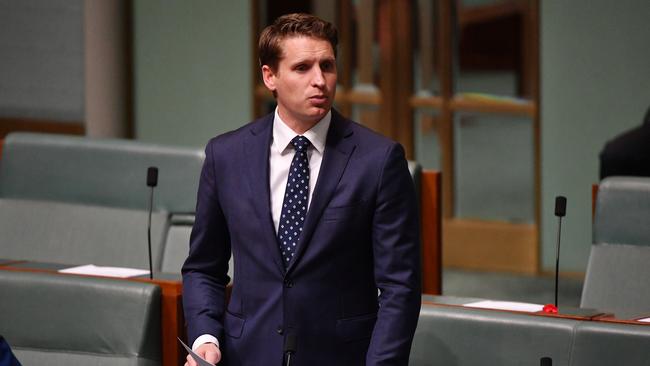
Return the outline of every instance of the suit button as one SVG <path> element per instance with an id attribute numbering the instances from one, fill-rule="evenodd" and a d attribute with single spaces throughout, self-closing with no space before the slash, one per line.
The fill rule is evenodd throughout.
<path id="1" fill-rule="evenodd" d="M 283 328 L 279 326 L 276 331 L 277 331 L 278 334 L 281 335 L 284 333 Z"/>
<path id="2" fill-rule="evenodd" d="M 285 287 L 289 288 L 293 287 L 294 284 L 293 281 L 289 280 L 285 280 L 284 283 Z"/>

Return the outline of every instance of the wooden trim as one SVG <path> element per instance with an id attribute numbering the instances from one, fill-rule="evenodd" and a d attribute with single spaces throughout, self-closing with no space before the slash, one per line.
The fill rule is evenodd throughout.
<path id="1" fill-rule="evenodd" d="M 436 171 L 424 170 L 421 176 L 421 188 L 420 192 L 421 210 L 422 262 L 422 292 L 426 294 L 438 295 L 442 293 L 442 277 L 441 273 L 442 253 L 441 187 L 441 173 Z"/>
<path id="2" fill-rule="evenodd" d="M 374 84 L 373 76 L 374 72 L 373 67 L 373 52 L 375 21 L 375 13 L 374 0 L 359 0 L 357 6 L 357 42 L 356 46 L 357 54 L 357 72 L 359 84 Z M 387 25 L 382 25 L 380 20 L 379 29 Z"/>
<path id="3" fill-rule="evenodd" d="M 650 326 L 650 323 L 638 321 L 638 319 L 642 319 L 645 318 L 650 317 L 650 312 L 646 315 L 636 316 L 632 319 L 624 319 L 616 318 L 615 315 L 608 315 L 596 318 L 595 320 L 605 322 L 611 323 L 624 324 L 644 326 Z"/>
<path id="4" fill-rule="evenodd" d="M 460 27 L 465 27 L 472 24 L 486 22 L 516 14 L 525 12 L 525 4 L 520 1 L 509 0 L 511 1 L 503 1 L 492 4 L 469 6 L 464 6 L 459 9 L 459 23 Z"/>
<path id="5" fill-rule="evenodd" d="M 260 116 L 262 100 L 258 92 L 260 86 L 264 87 L 264 85 L 260 84 L 259 76 L 260 70 L 258 48 L 258 35 L 259 31 L 258 29 L 260 16 L 259 1 L 253 0 L 251 5 L 250 32 L 251 52 L 252 58 L 250 68 L 251 66 L 251 89 L 253 92 L 253 100 L 251 114 L 252 120 Z"/>
<path id="6" fill-rule="evenodd" d="M 453 97 L 450 103 L 451 109 L 456 112 L 463 111 L 471 111 L 485 113 L 492 113 L 518 115 L 534 118 L 537 112 L 536 103 L 532 101 L 520 101 L 494 100 L 466 97 L 461 95 Z"/>
<path id="7" fill-rule="evenodd" d="M 530 274 L 538 273 L 539 258 L 538 243 L 538 227 L 534 224 L 518 224 L 503 222 L 462 219 L 445 219 L 443 223 L 443 266 L 477 270 L 502 271 Z"/>
<path id="8" fill-rule="evenodd" d="M 442 191 L 443 193 L 443 216 L 450 219 L 454 214 L 454 178 L 455 174 L 454 167 L 454 144 L 453 115 L 449 101 L 452 97 L 454 92 L 453 87 L 453 77 L 452 72 L 453 56 L 452 37 L 454 36 L 453 27 L 454 4 L 453 0 L 439 0 L 437 3 L 438 25 L 437 42 L 439 49 L 437 56 L 437 66 L 436 70 L 440 81 L 440 96 L 442 99 L 441 109 L 438 117 L 437 132 L 439 138 L 441 153 L 441 164 L 443 175 Z"/>
<path id="9" fill-rule="evenodd" d="M 595 217 L 595 213 L 596 207 L 597 197 L 599 189 L 599 185 L 597 184 L 592 184 L 591 190 L 592 202 L 592 222 Z"/>
<path id="10" fill-rule="evenodd" d="M 444 103 L 442 98 L 438 96 L 420 97 L 422 96 L 412 96 L 409 100 L 411 107 L 416 108 L 430 108 L 441 109 Z"/>
<path id="11" fill-rule="evenodd" d="M 4 138 L 8 134 L 12 132 L 38 132 L 75 135 L 84 135 L 85 129 L 83 122 L 71 121 L 57 121 L 20 118 L 0 117 L 0 138 Z"/>
<path id="12" fill-rule="evenodd" d="M 528 0 L 531 2 L 527 12 L 526 28 L 528 33 L 524 36 L 531 39 L 521 40 L 527 45 L 524 61 L 524 72 L 523 77 L 527 80 L 524 84 L 524 95 L 529 97 L 534 104 L 533 125 L 534 183 L 534 219 L 535 225 L 539 228 L 541 224 L 542 211 L 541 198 L 541 136 L 540 95 L 540 66 L 539 11 L 539 0 Z M 542 268 L 541 243 L 541 230 L 538 230 L 536 248 L 538 255 L 538 269 Z"/>
<path id="13" fill-rule="evenodd" d="M 395 115 L 394 119 L 390 121 L 391 129 L 391 136 L 403 146 L 407 159 L 413 159 L 415 151 L 414 142 L 414 123 L 413 112 L 409 104 L 409 98 L 413 91 L 413 48 L 412 25 L 412 10 L 410 1 L 391 1 L 394 24 L 392 28 L 394 35 L 395 49 L 393 59 L 394 68 L 393 72 L 395 80 L 394 85 L 396 93 L 395 100 Z"/>
<path id="14" fill-rule="evenodd" d="M 518 314 L 522 315 L 535 316 L 558 318 L 568 319 L 580 321 L 597 321 L 601 320 L 601 314 L 590 316 L 571 314 L 567 314 L 557 313 L 557 314 L 542 312 L 544 311 L 533 312 L 521 311 L 498 309 L 479 308 L 466 306 L 459 304 L 453 304 L 439 303 L 428 300 L 423 300 L 421 304 L 425 305 L 439 307 L 446 307 L 462 309 L 466 309 L 469 311 L 481 311 L 501 313 Z"/>
<path id="15" fill-rule="evenodd" d="M 339 65 L 341 68 L 338 73 L 338 81 L 341 85 L 343 90 L 351 90 L 352 86 L 352 62 L 354 49 L 352 39 L 352 23 L 353 5 L 351 0 L 341 0 L 339 3 L 339 48 L 337 57 L 340 61 Z M 337 102 L 340 103 L 341 113 L 345 116 L 352 116 L 352 107 L 348 100 L 338 100 L 340 90 L 336 92 Z"/>
<path id="16" fill-rule="evenodd" d="M 379 106 L 382 101 L 382 97 L 380 93 L 360 91 L 353 90 L 346 91 L 337 91 L 336 100 L 338 102 L 344 102 L 352 104 L 370 105 Z"/>

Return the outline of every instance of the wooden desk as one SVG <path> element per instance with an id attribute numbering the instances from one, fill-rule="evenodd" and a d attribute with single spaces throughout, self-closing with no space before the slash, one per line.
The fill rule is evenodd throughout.
<path id="1" fill-rule="evenodd" d="M 123 280 L 150 283 L 157 285 L 161 288 L 162 297 L 161 302 L 161 354 L 163 366 L 177 366 L 183 363 L 185 358 L 185 352 L 176 338 L 177 336 L 186 342 L 186 334 L 182 304 L 182 281 L 178 279 L 157 278 L 155 273 L 153 281 L 146 277 L 122 278 L 58 273 L 59 269 L 71 267 L 70 265 L 53 264 L 43 263 L 37 263 L 26 261 L 7 261 L 3 263 L 0 261 L 0 270 L 4 270 L 28 272 L 46 272 L 64 276 L 79 276 L 109 278 L 116 280 Z"/>
<path id="2" fill-rule="evenodd" d="M 509 310 L 478 308 L 464 306 L 461 302 L 455 303 L 444 303 L 428 300 L 423 300 L 422 304 L 434 306 L 461 308 L 469 310 L 478 310 L 491 311 L 499 313 L 505 313 L 526 315 L 553 318 L 558 318 L 582 321 L 589 321 L 600 320 L 601 317 L 610 315 L 602 312 L 585 312 L 581 315 L 580 312 L 571 312 L 554 314 L 541 311 L 537 312 L 530 312 Z M 469 304 L 470 301 L 464 302 Z"/>

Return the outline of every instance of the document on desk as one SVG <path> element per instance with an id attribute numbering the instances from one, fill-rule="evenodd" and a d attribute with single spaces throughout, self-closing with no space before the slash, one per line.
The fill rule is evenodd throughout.
<path id="1" fill-rule="evenodd" d="M 641 322 L 650 323 L 650 317 L 645 318 L 639 319 L 637 321 Z"/>
<path id="2" fill-rule="evenodd" d="M 538 312 L 543 310 L 543 305 L 536 304 L 530 303 L 516 302 L 502 301 L 484 300 L 470 303 L 463 304 L 463 306 L 467 307 L 487 309 L 504 310 L 512 311 L 531 312 Z"/>
<path id="3" fill-rule="evenodd" d="M 87 275 L 102 276 L 124 278 L 139 276 L 149 274 L 149 270 L 145 270 L 130 268 L 118 267 L 96 266 L 92 264 L 85 265 L 62 269 L 57 272 L 61 273 L 78 274 Z"/>
<path id="4" fill-rule="evenodd" d="M 183 346 L 186 350 L 193 358 L 199 366 L 216 366 L 213 364 L 208 362 L 199 356 L 190 349 L 181 339 L 177 337 L 178 340 Z"/>

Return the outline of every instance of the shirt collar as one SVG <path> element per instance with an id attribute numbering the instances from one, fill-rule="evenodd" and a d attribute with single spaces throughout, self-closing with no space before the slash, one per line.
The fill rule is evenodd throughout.
<path id="1" fill-rule="evenodd" d="M 278 110 L 276 106 L 273 124 L 273 144 L 279 153 L 283 152 L 297 134 L 289 127 L 285 123 L 278 114 Z M 331 109 L 323 118 L 310 129 L 303 134 L 317 151 L 322 154 L 324 151 L 328 130 L 331 122 Z"/>

